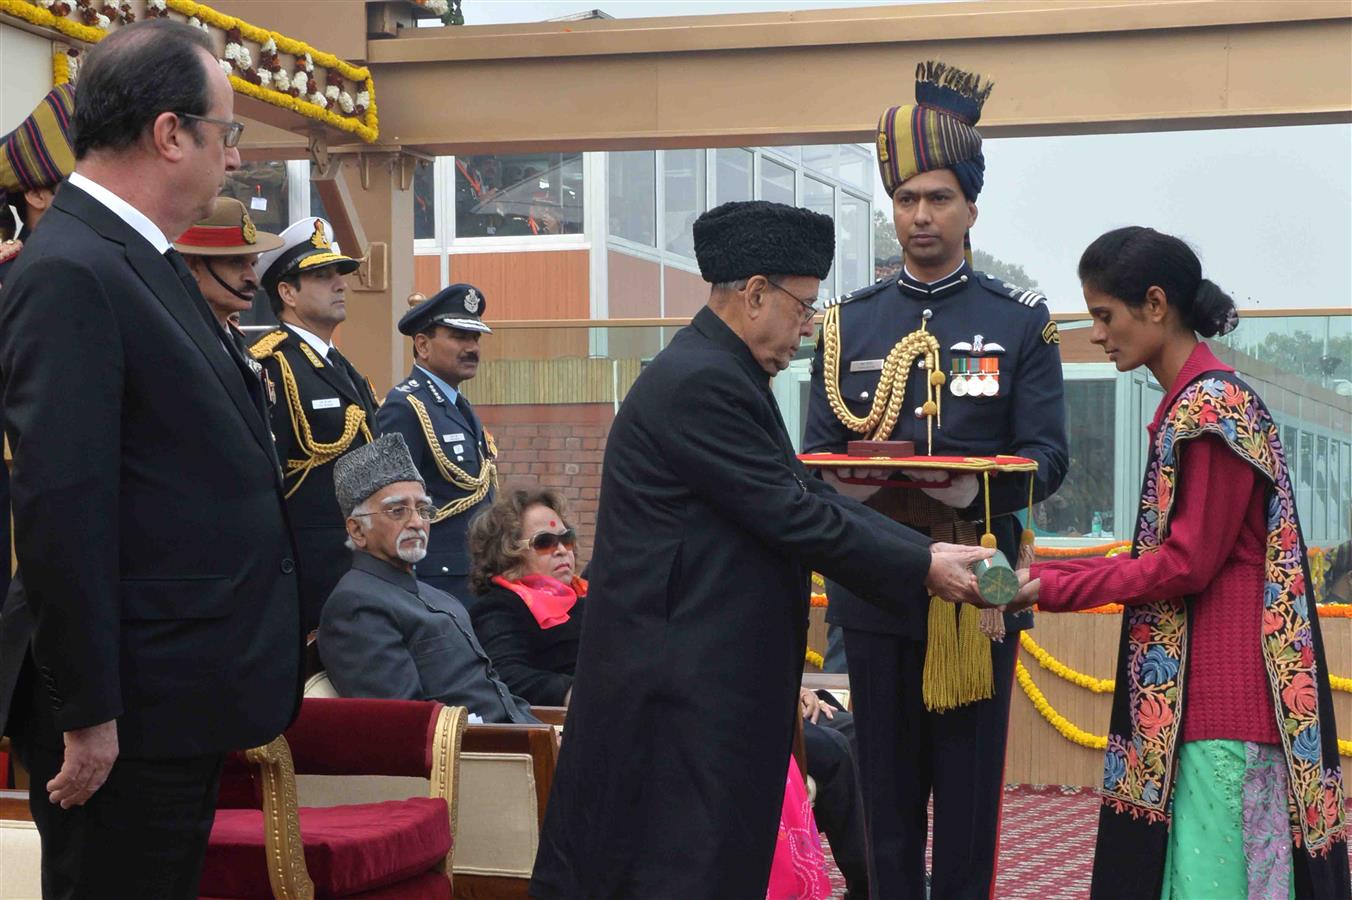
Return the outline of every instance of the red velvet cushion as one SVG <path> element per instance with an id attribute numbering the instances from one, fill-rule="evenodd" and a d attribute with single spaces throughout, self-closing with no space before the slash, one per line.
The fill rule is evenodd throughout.
<path id="1" fill-rule="evenodd" d="M 323 808 L 300 808 L 300 818 L 306 865 L 318 898 L 343 897 L 395 884 L 432 868 L 450 851 L 452 844 L 447 808 L 443 799 L 414 798 L 407 800 Z M 268 898 L 272 896 L 265 859 L 262 813 L 256 810 L 218 809 L 206 854 L 200 892 L 211 897 Z"/>
<path id="2" fill-rule="evenodd" d="M 296 774 L 335 775 L 401 775 L 426 777 L 430 770 L 430 745 L 441 704 L 431 701 L 408 701 L 355 698 L 305 698 L 302 703 L 298 718 L 284 734 L 292 755 Z"/>

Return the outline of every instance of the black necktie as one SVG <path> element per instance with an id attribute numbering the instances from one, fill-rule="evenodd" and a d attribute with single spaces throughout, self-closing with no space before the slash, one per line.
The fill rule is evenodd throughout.
<path id="1" fill-rule="evenodd" d="M 327 349 L 326 357 L 341 379 L 345 381 L 352 392 L 352 396 L 360 398 L 361 394 L 357 387 L 359 376 L 351 365 L 333 345 Z"/>
<path id="2" fill-rule="evenodd" d="M 246 389 L 254 401 L 261 402 L 261 391 L 257 377 L 241 354 L 228 333 L 223 331 L 220 324 L 215 318 L 202 294 L 195 278 L 181 254 L 171 246 L 164 254 L 182 283 L 192 303 L 203 316 L 213 334 L 217 335 L 220 344 L 244 379 Z"/>
<path id="3" fill-rule="evenodd" d="M 477 440 L 478 425 L 469 404 L 462 393 L 457 392 L 454 404 L 465 420 L 475 432 L 475 436 Z"/>

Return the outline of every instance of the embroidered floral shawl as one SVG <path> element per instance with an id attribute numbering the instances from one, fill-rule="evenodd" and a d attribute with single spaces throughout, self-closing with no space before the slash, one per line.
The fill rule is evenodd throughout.
<path id="1" fill-rule="evenodd" d="M 1277 428 L 1260 398 L 1230 372 L 1206 371 L 1179 393 L 1160 424 L 1147 466 L 1132 554 L 1155 553 L 1166 537 L 1176 489 L 1180 448 L 1187 440 L 1214 433 L 1267 481 L 1267 545 L 1263 607 L 1263 655 L 1274 702 L 1289 780 L 1292 839 L 1320 896 L 1337 896 L 1347 883 L 1346 818 L 1327 667 L 1311 591 L 1306 553 L 1297 518 L 1292 485 Z M 1153 870 L 1162 873 L 1184 701 L 1189 639 L 1189 597 L 1129 607 L 1124 611 L 1114 700 L 1104 768 L 1103 803 L 1093 889 L 1094 897 L 1119 896 L 1128 883 L 1142 886 Z"/>

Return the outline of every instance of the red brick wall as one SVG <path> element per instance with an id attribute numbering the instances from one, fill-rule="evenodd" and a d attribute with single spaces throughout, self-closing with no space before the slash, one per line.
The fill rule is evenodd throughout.
<path id="1" fill-rule="evenodd" d="M 515 487 L 542 486 L 560 491 L 568 501 L 572 520 L 579 533 L 578 561 L 580 569 L 590 558 L 595 531 L 596 515 L 605 442 L 613 417 L 612 404 L 503 405 L 476 406 L 475 410 L 497 443 L 500 487 L 506 491 Z"/>

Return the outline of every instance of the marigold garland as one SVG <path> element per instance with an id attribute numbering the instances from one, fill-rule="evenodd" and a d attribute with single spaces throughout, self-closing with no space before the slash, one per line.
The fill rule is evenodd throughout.
<path id="1" fill-rule="evenodd" d="M 341 115 L 308 100 L 253 84 L 234 74 L 229 75 L 232 88 L 238 93 L 324 123 L 351 134 L 368 143 L 375 142 L 379 136 L 374 84 L 369 68 L 356 66 L 295 39 L 266 30 L 217 11 L 193 0 L 166 0 L 167 9 L 225 31 L 237 29 L 243 38 L 262 44 L 272 40 L 280 52 L 303 58 L 308 54 L 314 65 L 337 73 L 349 81 L 360 84 L 368 99 L 363 117 Z M 39 6 L 35 0 L 0 0 L 0 12 L 89 44 L 97 43 L 109 33 L 106 29 L 85 25 L 57 15 Z M 54 83 L 61 84 L 69 80 L 68 64 L 53 58 Z"/>
<path id="2" fill-rule="evenodd" d="M 826 594 L 814 591 L 810 597 L 810 603 L 813 608 L 826 608 L 828 605 L 828 599 Z"/>
<path id="3" fill-rule="evenodd" d="M 90 26 L 61 17 L 39 6 L 32 0 L 0 0 L 0 12 L 23 20 L 37 26 L 54 30 L 66 36 L 85 43 L 93 44 L 101 40 L 108 32 L 101 28 Z"/>
<path id="4" fill-rule="evenodd" d="M 1027 631 L 1020 631 L 1020 645 L 1026 651 L 1044 668 L 1063 679 L 1098 694 L 1111 693 L 1115 690 L 1115 679 L 1100 679 L 1074 670 L 1062 663 L 1037 644 Z"/>
<path id="5" fill-rule="evenodd" d="M 242 37 L 261 45 L 272 39 L 279 52 L 302 58 L 309 55 L 315 66 L 335 71 L 348 80 L 362 84 L 369 100 L 364 117 L 365 121 L 340 115 L 309 101 L 253 84 L 235 75 L 230 76 L 231 85 L 239 93 L 326 123 L 355 135 L 370 144 L 378 138 L 378 123 L 373 79 L 368 68 L 354 66 L 333 55 L 319 50 L 301 41 L 270 31 L 221 13 L 194 0 L 166 0 L 169 8 L 184 15 L 197 18 L 207 24 L 226 31 L 237 29 Z"/>
<path id="6" fill-rule="evenodd" d="M 1118 541 L 1099 545 L 1086 547 L 1070 547 L 1066 548 L 1037 546 L 1034 551 L 1037 558 L 1052 559 L 1064 559 L 1111 555 L 1115 551 L 1119 551 L 1130 548 L 1130 542 L 1124 541 Z"/>
<path id="7" fill-rule="evenodd" d="M 1046 721 L 1066 739 L 1088 748 L 1102 750 L 1107 747 L 1107 737 L 1092 734 L 1077 727 L 1054 710 L 1033 681 L 1030 674 L 1021 661 L 1016 661 L 1016 679 L 1033 706 Z"/>
<path id="8" fill-rule="evenodd" d="M 66 48 L 59 45 L 53 49 L 53 81 L 54 87 L 70 83 L 69 57 Z"/>
<path id="9" fill-rule="evenodd" d="M 805 654 L 805 662 L 815 667 L 820 670 L 824 668 L 824 657 L 819 653 L 809 648 Z"/>

